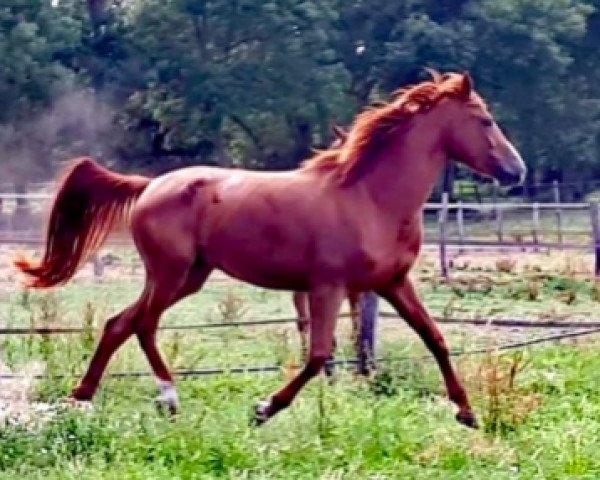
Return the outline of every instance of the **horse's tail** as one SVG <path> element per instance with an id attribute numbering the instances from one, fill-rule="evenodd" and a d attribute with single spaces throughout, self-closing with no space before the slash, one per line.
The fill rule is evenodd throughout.
<path id="1" fill-rule="evenodd" d="M 16 267 L 29 276 L 28 287 L 43 288 L 54 286 L 68 281 L 87 258 L 101 247 L 112 230 L 126 223 L 132 206 L 150 182 L 149 177 L 122 175 L 108 170 L 89 158 L 84 157 L 73 161 L 72 165 L 66 170 L 53 203 L 47 228 L 45 250 L 41 261 L 33 261 L 23 257 L 16 259 L 14 263 Z"/>

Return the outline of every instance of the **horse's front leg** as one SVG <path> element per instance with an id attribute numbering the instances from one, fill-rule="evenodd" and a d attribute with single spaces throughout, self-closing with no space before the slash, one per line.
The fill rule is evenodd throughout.
<path id="1" fill-rule="evenodd" d="M 361 329 L 360 326 L 360 301 L 361 297 L 358 292 L 349 292 L 348 297 L 350 307 L 351 325 L 352 329 L 351 333 L 351 337 L 355 350 L 357 358 L 360 358 L 362 348 L 360 334 Z"/>
<path id="2" fill-rule="evenodd" d="M 414 330 L 420 337 L 436 359 L 442 373 L 450 400 L 456 404 L 459 409 L 456 418 L 459 422 L 473 428 L 477 428 L 477 420 L 472 410 L 465 390 L 457 376 L 450 360 L 449 351 L 444 338 L 434 321 L 429 315 L 415 291 L 413 284 L 407 276 L 403 280 L 380 291 L 379 294 L 389 302 Z"/>
<path id="3" fill-rule="evenodd" d="M 330 357 L 332 351 L 334 334 L 337 318 L 341 304 L 346 293 L 344 288 L 337 286 L 328 286 L 315 289 L 309 295 L 311 326 L 309 358 L 304 368 L 284 387 L 273 395 L 269 399 L 262 402 L 256 407 L 255 416 L 255 423 L 259 425 L 265 422 L 281 410 L 289 406 L 295 397 L 308 381 L 318 374 Z"/>

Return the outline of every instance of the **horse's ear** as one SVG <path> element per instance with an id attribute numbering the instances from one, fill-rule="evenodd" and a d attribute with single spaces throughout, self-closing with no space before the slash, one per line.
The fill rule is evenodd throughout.
<path id="1" fill-rule="evenodd" d="M 343 128 L 339 126 L 332 122 L 331 127 L 332 132 L 336 138 L 343 141 L 346 140 L 348 134 Z"/>
<path id="2" fill-rule="evenodd" d="M 466 70 L 462 75 L 460 86 L 460 96 L 465 99 L 468 99 L 473 89 L 473 82 L 472 78 Z"/>
<path id="3" fill-rule="evenodd" d="M 433 68 L 429 67 L 424 67 L 424 70 L 431 76 L 434 83 L 441 83 L 442 79 L 442 75 L 440 72 Z"/>

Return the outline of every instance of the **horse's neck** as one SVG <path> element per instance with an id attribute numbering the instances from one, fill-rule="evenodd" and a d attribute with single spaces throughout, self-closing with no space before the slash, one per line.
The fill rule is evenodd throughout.
<path id="1" fill-rule="evenodd" d="M 377 209 L 401 220 L 413 216 L 420 211 L 429 197 L 445 164 L 445 155 L 439 145 L 439 139 L 436 135 L 419 134 L 418 128 L 405 133 L 402 138 L 391 139 L 387 148 L 382 148 L 378 158 L 373 159 L 372 167 L 364 176 L 362 180 L 372 199 L 376 203 Z"/>

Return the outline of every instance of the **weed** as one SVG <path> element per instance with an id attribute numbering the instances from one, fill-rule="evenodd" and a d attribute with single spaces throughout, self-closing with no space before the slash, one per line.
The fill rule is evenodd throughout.
<path id="1" fill-rule="evenodd" d="M 80 335 L 80 344 L 83 351 L 83 356 L 82 360 L 87 360 L 87 359 L 95 344 L 95 309 L 91 302 L 87 302 L 84 311 L 82 325 L 82 332 Z"/>
<path id="2" fill-rule="evenodd" d="M 471 374 L 469 381 L 483 409 L 482 417 L 485 431 L 494 435 L 503 435 L 517 428 L 541 402 L 541 396 L 536 393 L 530 393 L 525 387 L 518 385 L 518 379 L 530 364 L 525 358 L 523 352 L 514 352 L 510 354 L 501 354 L 496 350 L 489 350 Z"/>
<path id="3" fill-rule="evenodd" d="M 527 283 L 527 288 L 528 298 L 531 302 L 532 301 L 538 300 L 540 293 L 540 283 L 535 280 L 529 280 Z"/>
<path id="4" fill-rule="evenodd" d="M 510 273 L 514 271 L 516 266 L 516 260 L 512 258 L 503 257 L 505 258 L 501 258 L 496 261 L 496 268 L 498 272 L 505 273 Z"/>
<path id="5" fill-rule="evenodd" d="M 382 368 L 377 371 L 369 381 L 369 388 L 374 395 L 379 396 L 385 396 L 390 397 L 398 394 L 398 381 L 396 376 L 387 368 Z"/>
<path id="6" fill-rule="evenodd" d="M 25 288 L 21 290 L 21 291 L 19 299 L 19 304 L 22 308 L 27 309 L 29 309 L 31 304 L 31 294 L 30 289 L 26 288 Z"/>
<path id="7" fill-rule="evenodd" d="M 240 321 L 248 311 L 244 301 L 240 296 L 235 294 L 232 288 L 227 288 L 223 297 L 219 302 L 217 306 L 221 319 L 222 323 L 235 323 Z"/>
<path id="8" fill-rule="evenodd" d="M 600 302 L 600 281 L 596 280 L 593 285 L 591 293 L 591 299 L 595 301 L 596 302 Z"/>
<path id="9" fill-rule="evenodd" d="M 183 338 L 183 334 L 179 331 L 175 331 L 172 335 L 170 341 L 166 350 L 166 354 L 169 364 L 175 369 L 181 356 L 181 346 Z"/>

